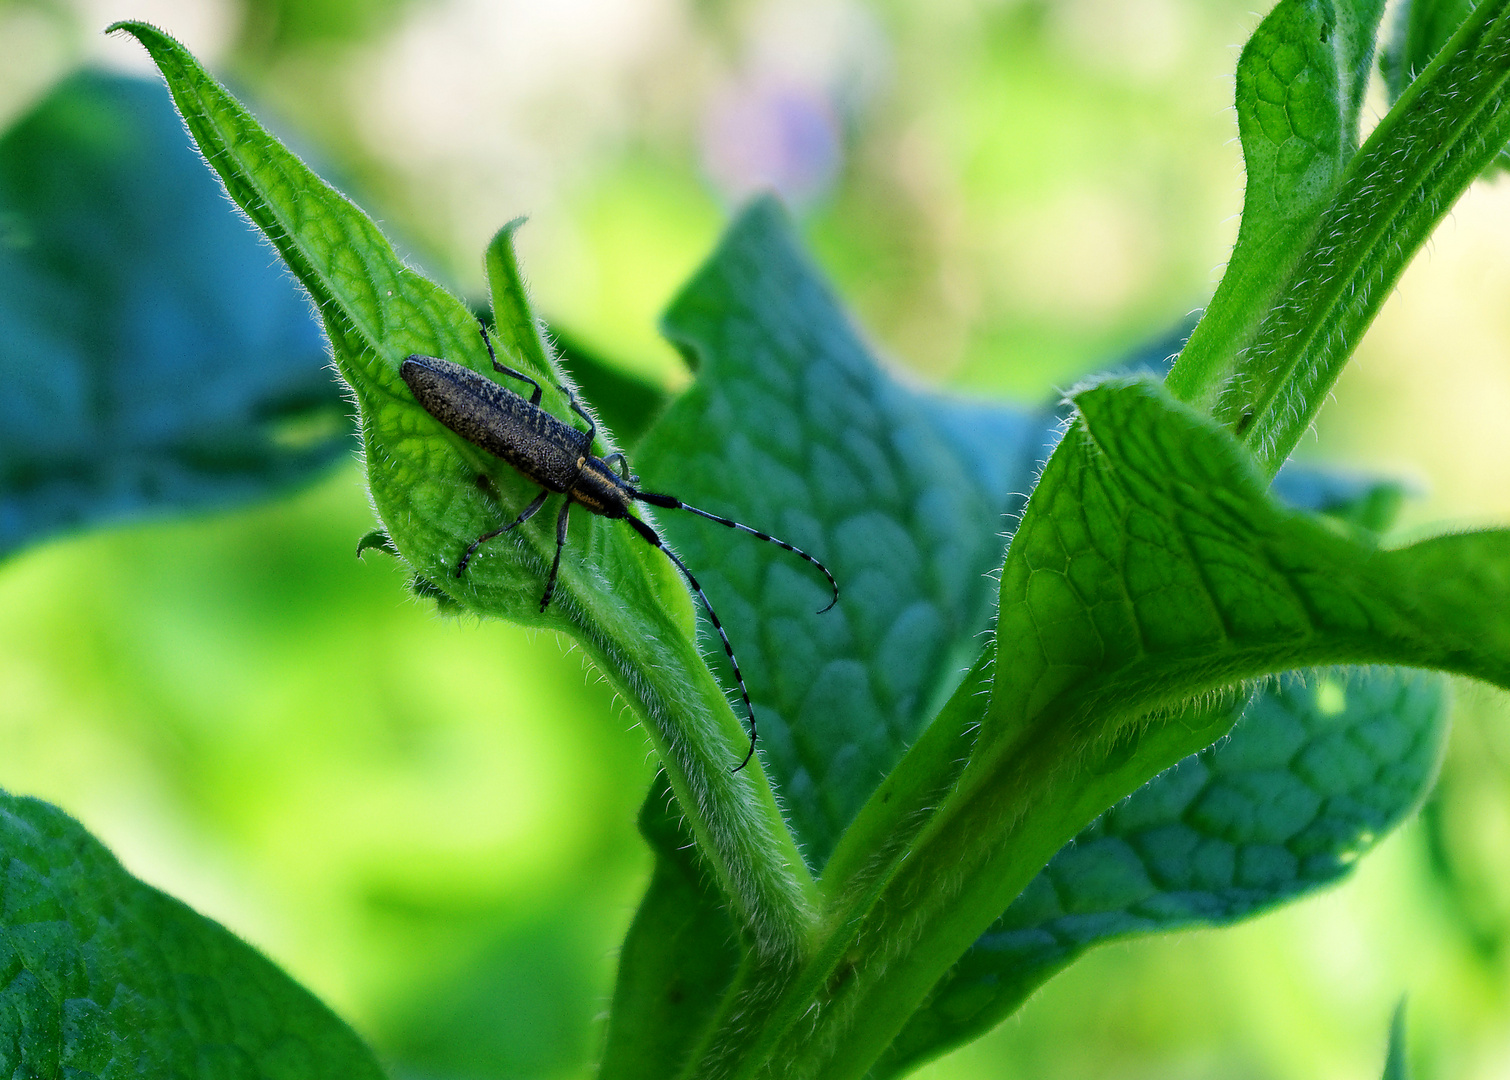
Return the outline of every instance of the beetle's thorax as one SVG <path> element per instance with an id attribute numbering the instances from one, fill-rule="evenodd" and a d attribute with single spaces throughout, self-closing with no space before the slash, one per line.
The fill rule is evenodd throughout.
<path id="1" fill-rule="evenodd" d="M 629 511 L 630 503 L 636 491 L 602 459 L 594 456 L 585 456 L 581 461 L 580 471 L 575 481 L 567 491 L 568 497 L 596 514 L 612 518 L 623 518 Z"/>

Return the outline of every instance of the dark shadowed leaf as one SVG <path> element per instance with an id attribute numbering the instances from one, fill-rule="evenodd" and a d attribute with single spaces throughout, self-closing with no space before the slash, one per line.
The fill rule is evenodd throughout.
<path id="1" fill-rule="evenodd" d="M 161 84 L 82 72 L 66 80 L 0 139 L 0 386 L 0 555 L 53 533 L 102 521 L 236 503 L 266 496 L 303 480 L 353 446 L 343 404 L 327 366 L 328 354 L 305 295 L 243 218 L 235 214 L 189 141 Z"/>

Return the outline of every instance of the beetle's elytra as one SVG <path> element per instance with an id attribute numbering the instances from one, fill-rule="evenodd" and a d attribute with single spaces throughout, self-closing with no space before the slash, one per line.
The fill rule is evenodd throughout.
<path id="1" fill-rule="evenodd" d="M 600 458 L 591 453 L 597 426 L 570 389 L 558 385 L 575 413 L 589 425 L 586 431 L 577 429 L 541 408 L 542 387 L 532 378 L 499 362 L 484 325 L 481 333 L 496 371 L 530 385 L 534 389 L 528 399 L 460 363 L 413 354 L 401 364 L 400 374 L 420 405 L 432 416 L 462 438 L 506 462 L 543 489 L 511 522 L 476 538 L 461 556 L 454 573 L 460 579 L 480 545 L 525 523 L 539 511 L 550 494 L 565 495 L 557 520 L 555 553 L 539 609 L 545 612 L 553 595 L 567 533 L 570 506 L 576 502 L 594 514 L 625 520 L 646 542 L 664 552 L 699 597 L 725 649 L 750 720 L 750 747 L 735 771 L 745 768 L 754 753 L 757 735 L 755 713 L 730 641 L 710 601 L 685 563 L 663 543 L 655 529 L 629 511 L 634 500 L 669 509 L 682 509 L 777 545 L 809 562 L 825 575 L 834 595 L 825 612 L 837 603 L 839 590 L 834 577 L 820 561 L 794 546 L 744 524 L 690 506 L 672 496 L 641 491 L 621 452 Z"/>

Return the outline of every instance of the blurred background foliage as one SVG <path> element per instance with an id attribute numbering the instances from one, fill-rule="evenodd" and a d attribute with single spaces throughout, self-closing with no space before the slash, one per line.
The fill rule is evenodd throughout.
<path id="1" fill-rule="evenodd" d="M 482 296 L 481 249 L 503 220 L 529 214 L 519 245 L 540 306 L 578 349 L 663 392 L 689 377 L 655 329 L 658 311 L 710 248 L 728 211 L 750 192 L 774 185 L 796 209 L 818 258 L 883 354 L 922 382 L 1031 404 L 1181 324 L 1211 291 L 1235 231 L 1242 176 L 1230 101 L 1236 52 L 1259 17 L 1239 0 L 332 0 L 0 0 L 0 132 L 11 128 L 81 65 L 146 74 L 141 51 L 98 34 L 113 18 L 148 18 L 177 35 L 287 139 L 316 156 L 425 268 L 466 295 Z M 53 800 L 106 842 L 134 872 L 231 926 L 351 1018 L 405 1078 L 586 1077 L 622 937 L 650 868 L 632 823 L 654 767 L 629 716 L 553 636 L 442 618 L 406 596 L 403 573 L 387 559 L 351 557 L 371 519 L 354 460 L 339 460 L 294 494 L 234 511 L 128 524 L 40 543 L 0 563 L 0 788 Z M 922 1070 L 927 1078 L 1354 1078 L 1380 1075 L 1390 1010 L 1407 993 L 1418 1077 L 1491 1078 L 1510 1074 L 1510 710 L 1501 694 L 1460 683 L 1455 730 L 1436 795 L 1344 886 L 1240 927 L 1101 948 L 1071 967 L 990 1037 Z M 1510 180 L 1480 183 L 1448 218 L 1369 334 L 1302 455 L 1407 477 L 1422 495 L 1405 508 L 1406 526 L 1510 521 Z M 56 332 L 87 349 L 89 324 L 119 313 L 58 310 Z"/>

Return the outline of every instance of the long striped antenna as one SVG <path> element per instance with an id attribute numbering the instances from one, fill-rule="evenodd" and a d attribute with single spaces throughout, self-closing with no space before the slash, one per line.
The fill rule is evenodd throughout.
<path id="1" fill-rule="evenodd" d="M 730 771 L 736 773 L 747 766 L 755 751 L 757 735 L 757 726 L 754 710 L 732 646 L 722 624 L 708 598 L 688 567 L 673 551 L 666 547 L 654 529 L 645 522 L 631 515 L 626 515 L 626 520 L 648 543 L 661 550 L 686 579 L 701 601 L 720 639 L 731 664 L 734 675 L 747 711 L 750 725 L 750 737 L 749 748 L 744 759 Z"/>
<path id="2" fill-rule="evenodd" d="M 672 496 L 639 491 L 635 491 L 633 497 L 658 507 L 684 510 L 776 545 L 807 561 L 825 575 L 832 590 L 832 599 L 829 605 L 819 610 L 819 614 L 825 613 L 837 603 L 839 590 L 833 575 L 819 560 L 802 550 L 784 541 L 739 522 L 719 516 L 687 504 Z"/>

